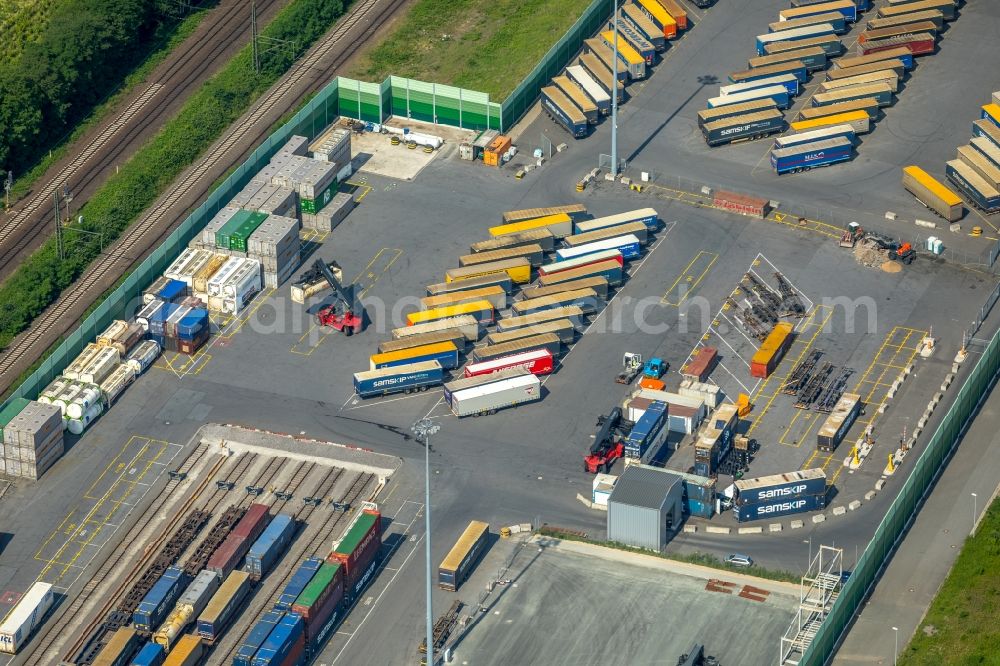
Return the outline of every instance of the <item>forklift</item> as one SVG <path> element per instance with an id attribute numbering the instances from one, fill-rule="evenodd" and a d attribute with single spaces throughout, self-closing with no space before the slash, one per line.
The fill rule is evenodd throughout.
<path id="1" fill-rule="evenodd" d="M 616 376 L 615 381 L 620 384 L 631 384 L 635 379 L 643 370 L 643 360 L 641 354 L 630 352 L 625 352 L 623 359 L 623 371 Z"/>
<path id="2" fill-rule="evenodd" d="M 622 457 L 624 453 L 624 439 L 627 435 L 620 407 L 615 407 L 609 414 L 600 416 L 596 422 L 597 431 L 588 455 L 584 455 L 584 471 L 593 475 L 601 472 L 608 473 L 616 460 Z"/>
<path id="3" fill-rule="evenodd" d="M 316 260 L 312 268 L 325 278 L 333 291 L 333 302 L 322 306 L 316 314 L 316 324 L 321 327 L 329 327 L 340 332 L 349 337 L 363 330 L 363 311 L 352 295 L 347 292 L 327 266 L 322 260 Z M 354 312 L 361 312 L 360 316 Z"/>

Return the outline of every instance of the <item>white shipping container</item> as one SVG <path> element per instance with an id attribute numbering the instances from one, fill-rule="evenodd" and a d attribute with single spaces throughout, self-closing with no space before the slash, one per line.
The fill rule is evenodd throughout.
<path id="1" fill-rule="evenodd" d="M 301 243 L 299 237 L 299 222 L 295 218 L 276 215 L 271 215 L 250 236 L 248 240 L 248 253 L 253 256 L 276 256 L 282 252 L 294 247 L 298 248 Z"/>
<path id="2" fill-rule="evenodd" d="M 226 207 L 219 211 L 207 224 L 203 230 L 201 236 L 202 243 L 209 248 L 214 248 L 216 243 L 216 232 L 222 229 L 240 209 L 237 207 Z"/>
<path id="3" fill-rule="evenodd" d="M 213 253 L 205 249 L 188 249 L 165 271 L 164 276 L 170 279 L 184 282 L 189 287 L 191 286 L 194 274 L 198 272 L 210 259 Z M 185 261 L 180 260 L 185 259 L 185 255 L 188 255 Z"/>
<path id="4" fill-rule="evenodd" d="M 55 405 L 31 401 L 21 412 L 13 417 L 3 430 L 3 441 L 5 445 L 28 448 L 34 450 L 41 448 L 51 437 L 54 432 L 61 432 L 62 428 L 60 411 Z"/>
<path id="5" fill-rule="evenodd" d="M 228 206 L 236 208 L 244 208 L 249 202 L 262 188 L 265 184 L 265 182 L 253 178 L 230 202 Z"/>
<path id="6" fill-rule="evenodd" d="M 259 207 L 255 210 L 271 215 L 282 216 L 295 216 L 297 208 L 297 195 L 295 191 L 288 188 L 279 188 Z"/>
<path id="7" fill-rule="evenodd" d="M 64 376 L 73 380 L 78 380 L 81 372 L 85 370 L 98 354 L 102 348 L 94 343 L 89 343 L 85 348 L 64 371 Z"/>
<path id="8" fill-rule="evenodd" d="M 0 651 L 11 654 L 15 654 L 33 632 L 42 622 L 54 601 L 51 584 L 36 581 L 21 598 L 0 626 Z"/>
<path id="9" fill-rule="evenodd" d="M 159 355 L 160 351 L 159 345 L 156 341 L 150 340 L 141 342 L 128 356 L 126 363 L 133 371 L 135 375 L 139 375 L 150 367 Z"/>
<path id="10" fill-rule="evenodd" d="M 261 267 L 260 262 L 254 259 L 243 259 L 241 265 L 222 286 L 222 295 L 228 297 L 234 297 L 246 294 L 249 287 L 255 292 L 260 290 L 260 277 Z"/>
<path id="11" fill-rule="evenodd" d="M 725 397 L 720 387 L 713 384 L 694 381 L 689 379 L 682 381 L 678 393 L 681 395 L 697 399 L 703 400 L 709 409 L 715 409 L 721 404 Z"/>
<path id="12" fill-rule="evenodd" d="M 535 401 L 541 398 L 540 379 L 534 375 L 525 375 L 467 389 L 452 393 L 451 405 L 453 414 L 460 417 L 477 414 L 492 413 L 500 409 Z"/>
<path id="13" fill-rule="evenodd" d="M 207 293 L 209 297 L 222 295 L 223 286 L 229 281 L 238 269 L 242 266 L 244 259 L 240 257 L 230 257 L 226 262 L 207 282 Z"/>
<path id="14" fill-rule="evenodd" d="M 303 176 L 299 189 L 299 195 L 306 199 L 315 200 L 336 179 L 337 169 L 335 163 L 325 162 L 310 159 L 311 167 Z"/>
<path id="15" fill-rule="evenodd" d="M 120 356 L 118 350 L 113 347 L 103 347 L 93 359 L 79 374 L 79 380 L 83 382 L 96 385 L 103 381 L 120 362 Z"/>

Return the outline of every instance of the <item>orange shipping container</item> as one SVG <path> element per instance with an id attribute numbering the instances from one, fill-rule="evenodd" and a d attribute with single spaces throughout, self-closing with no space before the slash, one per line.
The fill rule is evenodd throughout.
<path id="1" fill-rule="evenodd" d="M 511 141 L 509 137 L 503 135 L 499 135 L 492 140 L 485 150 L 483 158 L 485 164 L 489 166 L 499 166 L 503 155 L 511 148 Z"/>
<path id="2" fill-rule="evenodd" d="M 792 341 L 792 325 L 785 322 L 777 323 L 751 359 L 750 375 L 758 378 L 767 378 L 774 370 L 780 362 Z"/>
<path id="3" fill-rule="evenodd" d="M 639 387 L 645 389 L 649 389 L 661 391 L 665 390 L 665 383 L 661 380 L 650 377 L 642 377 L 639 382 Z"/>

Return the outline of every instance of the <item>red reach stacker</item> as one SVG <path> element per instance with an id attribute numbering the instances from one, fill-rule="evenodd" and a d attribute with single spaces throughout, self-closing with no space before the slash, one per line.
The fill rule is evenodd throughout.
<path id="1" fill-rule="evenodd" d="M 593 443 L 588 454 L 584 456 L 584 470 L 589 473 L 594 474 L 602 472 L 608 473 L 616 460 L 622 457 L 624 453 L 624 437 L 628 434 L 622 432 L 622 419 L 621 408 L 615 407 L 608 416 L 600 416 L 596 425 L 598 429 Z"/>
<path id="2" fill-rule="evenodd" d="M 348 294 L 330 270 L 324 261 L 318 259 L 314 264 L 313 270 L 318 272 L 327 280 L 333 292 L 333 303 L 322 306 L 316 314 L 317 325 L 330 327 L 349 337 L 355 333 L 361 332 L 363 325 L 363 311 L 352 295 Z M 360 317 L 357 313 L 361 313 Z"/>

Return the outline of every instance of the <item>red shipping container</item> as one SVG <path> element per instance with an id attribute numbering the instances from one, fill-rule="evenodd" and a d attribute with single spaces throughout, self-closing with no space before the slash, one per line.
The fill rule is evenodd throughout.
<path id="1" fill-rule="evenodd" d="M 376 518 L 367 532 L 358 540 L 357 545 L 350 553 L 331 552 L 327 558 L 328 561 L 337 561 L 344 565 L 345 596 L 352 600 L 359 590 L 364 586 L 374 567 L 376 557 L 381 547 L 381 522 L 380 513 L 368 509 L 363 512 L 372 515 Z"/>
<path id="2" fill-rule="evenodd" d="M 316 604 L 319 609 L 311 618 L 305 616 L 305 636 L 310 653 L 314 654 L 319 647 L 330 633 L 336 623 L 344 596 L 344 582 L 342 576 L 338 576 L 331 587 L 332 591 L 321 604 Z"/>
<path id="3" fill-rule="evenodd" d="M 550 374 L 553 370 L 553 354 L 547 349 L 542 348 L 478 363 L 474 363 L 466 366 L 464 373 L 465 378 L 495 373 L 505 369 L 516 367 L 523 367 L 536 376 Z"/>
<path id="4" fill-rule="evenodd" d="M 206 567 L 210 570 L 214 571 L 224 578 L 235 568 L 254 542 L 270 521 L 267 505 L 257 504 L 252 504 L 243 517 L 223 543 L 218 547 L 209 560 Z"/>
<path id="5" fill-rule="evenodd" d="M 303 662 L 303 658 L 305 647 L 305 637 L 304 633 L 301 633 L 286 657 L 282 662 L 281 666 L 297 666 Z"/>
<path id="6" fill-rule="evenodd" d="M 705 382 L 713 370 L 717 356 L 717 348 L 711 347 L 702 347 L 686 366 L 682 370 L 682 376 L 693 378 L 700 382 Z"/>
<path id="7" fill-rule="evenodd" d="M 769 210 L 769 200 L 765 198 L 754 197 L 721 190 L 715 190 L 713 200 L 713 207 L 744 215 L 764 218 Z"/>
<path id="8" fill-rule="evenodd" d="M 259 504 L 254 503 L 250 505 L 243 517 L 235 527 L 231 533 L 232 536 L 238 536 L 245 539 L 254 540 L 258 537 L 270 521 L 269 508 L 267 505 Z"/>

